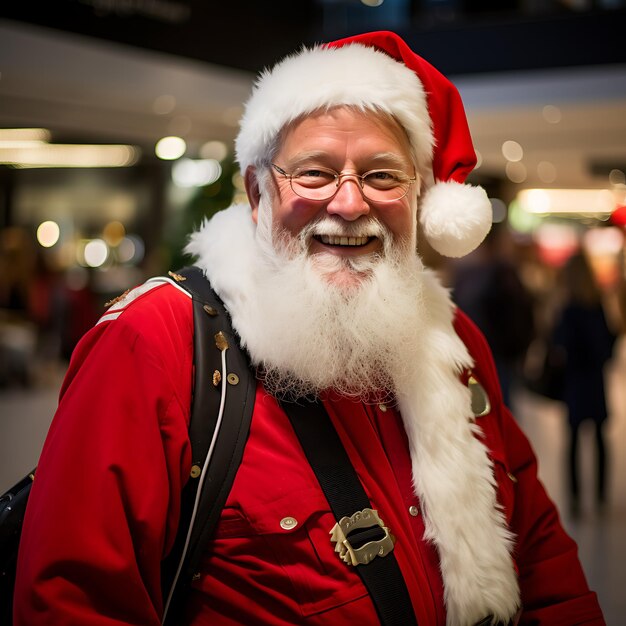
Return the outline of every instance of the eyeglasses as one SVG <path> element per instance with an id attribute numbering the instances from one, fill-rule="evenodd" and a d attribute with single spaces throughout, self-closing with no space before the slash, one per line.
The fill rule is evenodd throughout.
<path id="1" fill-rule="evenodd" d="M 297 195 L 305 199 L 319 201 L 329 200 L 337 193 L 342 182 L 347 177 L 352 177 L 357 180 L 364 198 L 373 202 L 392 202 L 402 199 L 408 192 L 412 184 L 417 180 L 417 176 L 411 177 L 399 170 L 391 169 L 377 169 L 360 174 L 349 172 L 338 172 L 331 169 L 318 166 L 309 166 L 296 169 L 291 175 L 276 164 L 271 163 L 272 167 L 281 175 L 288 179 L 292 190 Z"/>

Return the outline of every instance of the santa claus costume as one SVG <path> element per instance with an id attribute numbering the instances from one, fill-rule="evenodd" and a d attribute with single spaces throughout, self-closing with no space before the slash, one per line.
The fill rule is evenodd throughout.
<path id="1" fill-rule="evenodd" d="M 534 452 L 502 400 L 490 350 L 474 324 L 454 306 L 447 291 L 416 255 L 409 262 L 419 302 L 419 327 L 397 326 L 389 344 L 406 351 L 402 367 L 392 371 L 394 396 L 351 397 L 330 386 L 319 394 L 371 502 L 395 537 L 394 552 L 419 625 L 471 626 L 486 618 L 492 623 L 547 624 L 604 624 L 596 596 L 587 586 L 574 543 L 563 530 L 556 509 L 538 479 Z M 160 562 L 170 550 L 176 533 L 181 490 L 189 475 L 191 460 L 187 431 L 191 396 L 193 324 L 190 296 L 173 280 L 159 278 L 146 283 L 112 306 L 76 348 L 61 394 L 61 401 L 42 454 L 24 527 L 16 592 L 16 624 L 159 624 L 164 606 L 160 585 Z M 338 557 L 328 533 L 336 521 L 286 415 L 261 376 L 258 382 L 252 423 L 243 458 L 215 534 L 203 558 L 182 623 L 198 625 L 378 624 L 376 609 L 357 572 Z M 265 164 L 268 148 L 286 125 L 316 110 L 345 105 L 392 115 L 406 131 L 415 165 L 424 180 L 419 223 L 430 244 L 442 254 L 461 257 L 479 244 L 490 226 L 490 204 L 484 191 L 463 182 L 476 162 L 460 98 L 452 85 L 393 33 L 371 33 L 295 53 L 261 76 L 248 103 L 236 145 L 242 171 Z M 272 308 L 287 306 L 287 298 L 273 303 L 262 287 L 275 262 L 244 204 L 219 213 L 192 236 L 188 249 L 225 303 L 241 341 L 260 371 L 280 358 L 280 332 L 272 335 Z M 478 411 L 472 403 L 472 388 L 483 401 Z M 384 302 L 402 296 L 390 292 Z"/>

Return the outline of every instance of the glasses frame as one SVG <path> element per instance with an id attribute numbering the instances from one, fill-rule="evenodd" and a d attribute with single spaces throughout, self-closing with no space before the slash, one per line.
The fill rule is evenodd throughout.
<path id="1" fill-rule="evenodd" d="M 365 199 L 371 202 L 380 203 L 387 203 L 396 202 L 407 196 L 411 187 L 418 179 L 417 174 L 412 177 L 408 177 L 408 184 L 406 189 L 401 196 L 388 200 L 376 200 L 369 198 L 364 191 L 365 177 L 373 173 L 380 171 L 387 171 L 398 172 L 406 175 L 403 171 L 390 168 L 373 169 L 361 174 L 353 172 L 338 172 L 329 168 L 324 167 L 310 168 L 317 169 L 334 174 L 335 182 L 335 190 L 332 194 L 325 198 L 311 198 L 301 195 L 294 187 L 293 182 L 294 174 L 289 174 L 282 168 L 273 162 L 269 164 L 281 175 L 289 180 L 291 190 L 299 197 L 314 202 L 325 202 L 332 199 L 338 192 L 342 183 L 342 178 L 351 177 L 357 179 L 362 194 Z"/>

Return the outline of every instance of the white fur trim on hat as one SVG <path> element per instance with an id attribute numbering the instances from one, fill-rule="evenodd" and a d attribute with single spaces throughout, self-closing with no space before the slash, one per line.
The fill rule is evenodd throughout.
<path id="1" fill-rule="evenodd" d="M 236 155 L 242 171 L 251 165 L 260 166 L 267 155 L 267 149 L 284 126 L 303 115 L 341 105 L 351 105 L 364 109 L 381 110 L 393 115 L 407 132 L 417 167 L 421 171 L 429 170 L 432 158 L 433 136 L 423 86 L 414 72 L 388 55 L 372 47 L 352 43 L 338 49 L 320 46 L 304 50 L 286 58 L 270 70 L 266 70 L 261 74 L 247 103 L 236 142 Z"/>
<path id="2" fill-rule="evenodd" d="M 492 208 L 488 196 L 483 188 L 453 181 L 438 182 L 427 191 L 421 203 L 420 220 L 425 236 L 432 247 L 442 255 L 450 257 L 461 257 L 472 252 L 484 239 L 492 226 Z"/>

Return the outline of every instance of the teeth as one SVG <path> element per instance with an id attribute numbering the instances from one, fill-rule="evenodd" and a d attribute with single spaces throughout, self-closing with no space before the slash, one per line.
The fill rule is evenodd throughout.
<path id="1" fill-rule="evenodd" d="M 322 243 L 330 245 L 353 246 L 360 246 L 364 245 L 368 242 L 369 238 L 367 237 L 353 237 L 321 235 L 320 238 Z"/>

